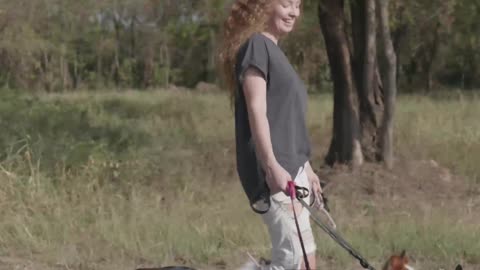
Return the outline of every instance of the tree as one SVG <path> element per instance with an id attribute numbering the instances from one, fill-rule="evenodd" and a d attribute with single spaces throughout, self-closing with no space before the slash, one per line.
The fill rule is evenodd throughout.
<path id="1" fill-rule="evenodd" d="M 462 1 L 452 0 L 439 0 L 423 1 L 409 0 L 401 1 L 397 0 L 391 2 L 390 8 L 394 15 L 389 21 L 392 26 L 392 38 L 397 55 L 397 64 L 400 77 L 406 79 L 403 84 L 411 89 L 424 89 L 428 91 L 432 90 L 436 82 L 436 74 L 444 68 L 443 58 L 447 44 L 452 42 L 450 37 L 452 27 L 454 7 Z M 460 19 L 459 15 L 456 19 Z"/>
<path id="2" fill-rule="evenodd" d="M 200 81 L 215 82 L 214 55 L 218 31 L 227 14 L 225 6 L 232 1 L 222 0 L 36 0 L 0 0 L 0 86 L 33 91 L 65 91 L 78 89 L 127 88 L 143 89 L 175 85 L 194 87 Z M 334 117 L 352 119 L 335 125 L 335 137 L 328 157 L 331 162 L 350 160 L 355 156 L 357 161 L 382 159 L 379 146 L 386 100 L 385 63 L 381 45 L 380 18 L 370 15 L 381 7 L 372 0 L 329 1 L 325 0 L 303 0 L 301 17 L 294 30 L 280 45 L 311 91 L 330 92 L 335 82 L 337 104 L 350 104 L 350 109 L 343 111 L 337 107 Z M 390 0 L 389 5 L 391 37 L 397 60 L 397 79 L 400 89 L 413 92 L 445 85 L 466 88 L 480 88 L 479 17 L 480 5 L 478 1 L 440 0 Z M 338 71 L 330 76 L 328 61 Z M 316 8 L 320 2 L 324 6 L 322 15 Z M 329 23 L 333 28 L 318 25 L 319 16 L 322 24 Z M 341 130 L 352 129 L 352 135 L 345 135 Z M 329 38 L 323 43 L 321 32 Z M 337 14 L 340 18 L 331 18 L 330 14 Z"/>
<path id="3" fill-rule="evenodd" d="M 361 165 L 364 160 L 371 161 L 386 161 L 388 167 L 392 166 L 392 158 L 391 139 L 393 131 L 393 114 L 396 89 L 396 80 L 391 80 L 392 69 L 391 64 L 397 65 L 391 55 L 393 49 L 387 25 L 383 25 L 388 21 L 388 12 L 385 14 L 385 3 L 379 5 L 373 0 L 364 0 L 352 1 L 350 5 L 352 39 L 348 39 L 346 27 L 348 23 L 343 0 L 326 0 L 320 2 L 318 13 L 319 19 L 327 50 L 331 73 L 334 85 L 334 110 L 333 133 L 329 151 L 326 157 L 326 163 L 330 165 L 337 163 L 350 163 L 356 166 Z M 379 16 L 381 26 L 382 40 L 388 50 L 388 69 L 387 94 L 383 88 L 382 77 L 378 67 L 376 30 L 377 30 L 376 8 L 380 8 Z"/>
<path id="4" fill-rule="evenodd" d="M 351 60 L 351 55 L 345 30 L 344 0 L 325 0 L 320 3 L 319 8 L 319 19 L 326 46 L 334 88 L 333 136 L 326 159 L 327 164 L 332 165 L 337 162 L 344 163 L 352 161 L 356 164 L 360 164 L 364 161 L 360 146 L 359 121 L 358 111 L 356 106 L 357 102 L 357 97 L 354 84 Z"/>
<path id="5" fill-rule="evenodd" d="M 385 102 L 385 108 L 381 128 L 381 138 L 380 143 L 381 155 L 387 166 L 390 170 L 393 166 L 393 123 L 395 108 L 395 104 L 397 89 L 397 61 L 390 32 L 389 23 L 389 17 L 388 6 L 389 0 L 375 0 L 378 8 L 378 15 L 380 26 L 380 35 L 383 46 L 383 53 L 386 60 L 385 71 L 386 69 L 385 84 L 385 94 L 384 98 Z"/>

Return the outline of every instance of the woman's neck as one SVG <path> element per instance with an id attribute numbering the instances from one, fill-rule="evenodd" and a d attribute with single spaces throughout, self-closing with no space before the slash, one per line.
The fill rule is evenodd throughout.
<path id="1" fill-rule="evenodd" d="M 263 31 L 262 34 L 266 36 L 266 37 L 270 39 L 276 44 L 278 44 L 279 37 L 276 35 L 268 31 Z"/>

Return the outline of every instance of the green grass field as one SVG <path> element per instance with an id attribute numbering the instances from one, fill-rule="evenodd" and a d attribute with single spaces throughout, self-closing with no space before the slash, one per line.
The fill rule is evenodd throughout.
<path id="1" fill-rule="evenodd" d="M 105 92 L 99 93 L 83 92 L 59 95 L 19 96 L 11 92 L 3 92 L 0 104 L 0 269 L 10 269 L 5 261 L 23 260 L 43 265 L 34 269 L 131 269 L 139 265 L 187 264 L 206 269 L 222 268 L 231 269 L 247 259 L 246 251 L 258 256 L 269 256 L 268 235 L 259 218 L 250 209 L 237 179 L 234 158 L 233 116 L 226 96 L 218 93 L 196 93 L 177 91 L 157 91 L 147 92 L 127 91 L 122 93 Z M 393 251 L 405 248 L 415 256 L 418 269 L 453 269 L 454 263 L 463 262 L 475 269 L 480 269 L 480 223 L 478 199 L 473 195 L 460 202 L 456 217 L 438 205 L 431 204 L 429 217 L 414 214 L 408 220 L 397 213 L 374 211 L 366 216 L 367 221 L 359 222 L 342 209 L 342 202 L 350 199 L 338 197 L 333 213 L 346 237 L 377 265 Z M 397 105 L 395 147 L 398 158 L 417 160 L 433 159 L 456 175 L 462 176 L 463 181 L 474 190 L 480 183 L 480 98 L 470 94 L 455 93 L 430 97 L 416 96 L 400 96 Z M 314 144 L 314 156 L 317 162 L 325 155 L 330 137 L 332 102 L 331 95 L 317 95 L 310 97 L 309 124 Z M 354 261 L 317 229 L 318 257 L 325 269 L 353 269 Z"/>

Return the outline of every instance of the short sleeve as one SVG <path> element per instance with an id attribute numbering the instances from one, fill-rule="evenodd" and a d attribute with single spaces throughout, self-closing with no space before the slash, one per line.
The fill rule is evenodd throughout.
<path id="1" fill-rule="evenodd" d="M 264 39 L 258 34 L 253 34 L 246 42 L 241 48 L 237 56 L 237 78 L 242 83 L 244 74 L 249 67 L 253 67 L 260 71 L 265 80 L 267 81 L 268 75 L 268 53 L 266 44 Z"/>

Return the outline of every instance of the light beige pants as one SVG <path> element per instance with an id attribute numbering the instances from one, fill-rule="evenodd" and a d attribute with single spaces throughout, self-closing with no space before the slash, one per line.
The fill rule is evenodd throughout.
<path id="1" fill-rule="evenodd" d="M 282 270 L 286 269 L 290 270 L 299 269 L 303 258 L 303 255 L 294 219 L 290 197 L 281 192 L 271 195 L 271 206 L 267 213 L 262 214 L 263 222 L 267 225 L 271 240 L 272 248 L 271 263 L 268 267 L 261 268 L 267 270 Z M 316 250 L 316 246 L 309 219 L 310 213 L 304 208 L 297 212 L 297 216 L 307 255 L 313 254 Z M 296 185 L 308 188 L 311 194 L 311 187 L 303 165 L 298 171 L 297 175 L 294 180 Z M 310 204 L 310 195 L 303 200 Z"/>

